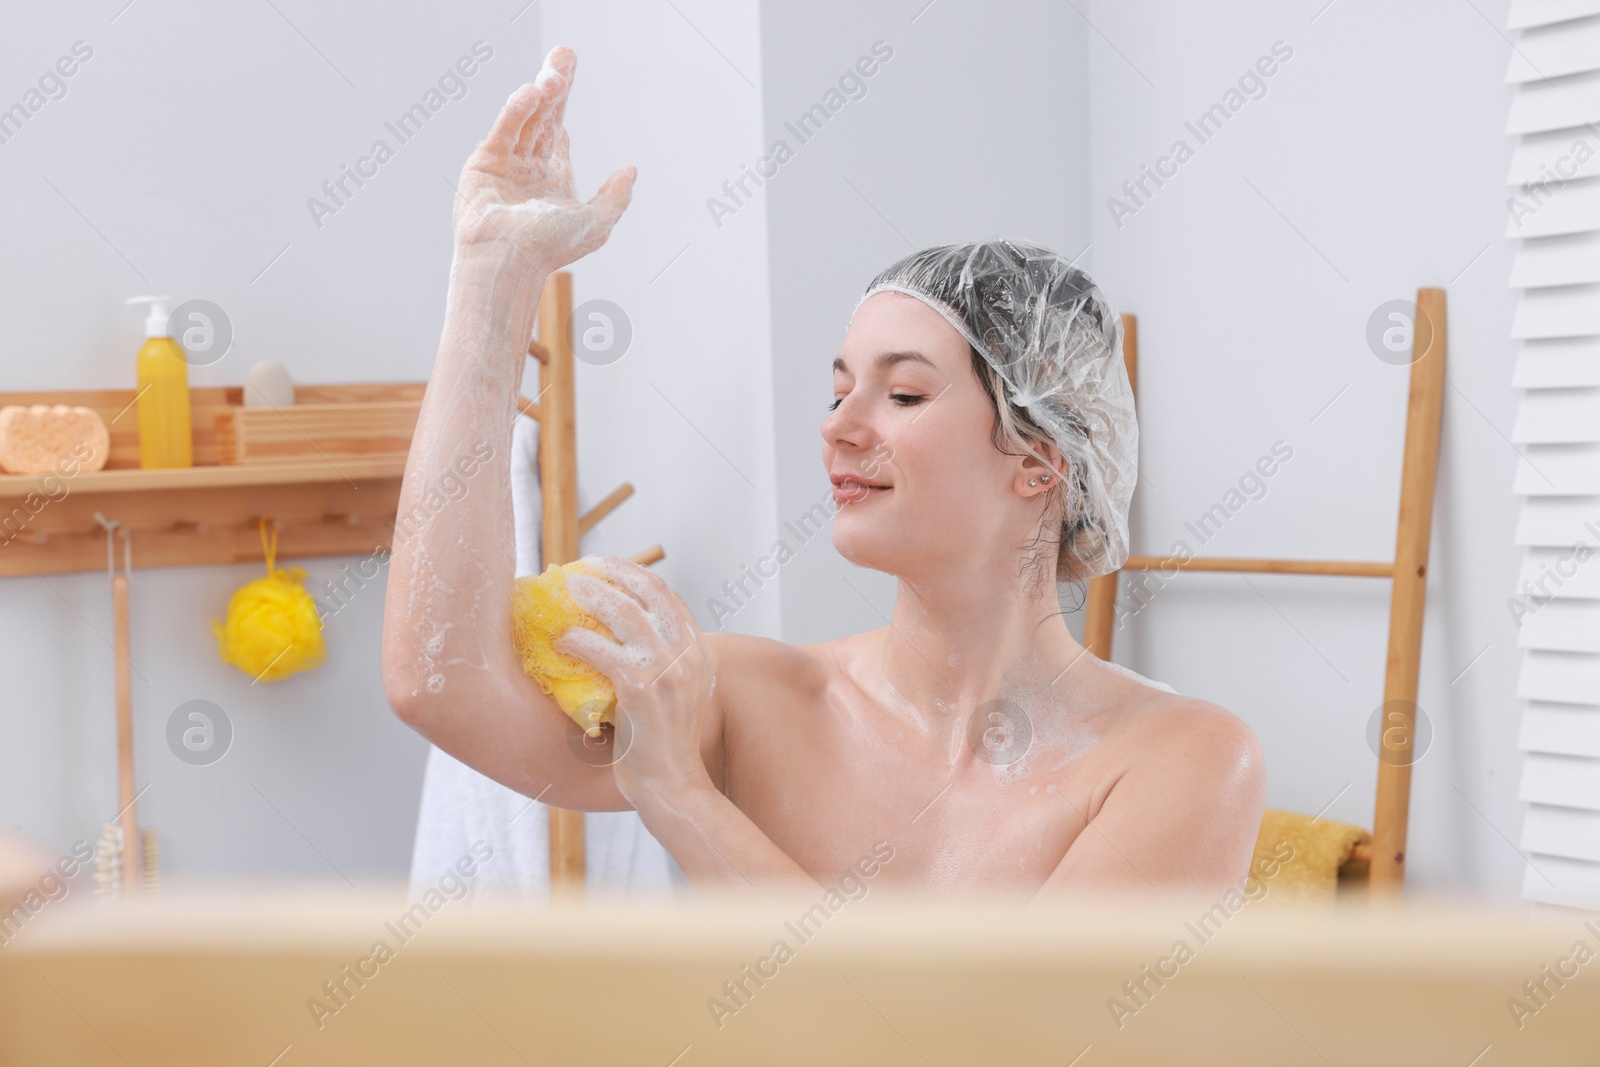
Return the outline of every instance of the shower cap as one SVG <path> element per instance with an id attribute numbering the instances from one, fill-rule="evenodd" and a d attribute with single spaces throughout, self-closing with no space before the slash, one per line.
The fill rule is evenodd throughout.
<path id="1" fill-rule="evenodd" d="M 1128 512 L 1136 479 L 1137 427 L 1133 397 L 1122 354 L 1123 320 L 1091 278 L 1055 252 L 1029 242 L 997 238 L 981 242 L 934 247 L 911 254 L 876 276 L 860 301 L 885 290 L 916 297 L 942 315 L 1003 379 L 1010 402 L 1023 410 L 1049 435 L 1071 467 L 1064 487 L 1067 509 L 1061 549 L 1088 578 L 1120 569 L 1129 553 Z"/>

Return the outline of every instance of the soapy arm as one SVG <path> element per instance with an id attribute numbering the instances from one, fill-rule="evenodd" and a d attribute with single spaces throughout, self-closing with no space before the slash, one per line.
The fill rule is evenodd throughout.
<path id="1" fill-rule="evenodd" d="M 600 246 L 630 200 L 632 168 L 618 171 L 587 204 L 575 199 L 561 118 L 576 59 L 568 49 L 556 48 L 535 82 L 517 89 L 462 172 L 453 209 L 456 244 L 442 336 L 419 416 L 401 491 L 389 571 L 383 635 L 383 684 L 396 714 L 450 754 L 510 787 L 551 804 L 582 810 L 627 810 L 610 769 L 584 762 L 579 729 L 523 670 L 510 638 L 510 601 L 515 559 L 509 468 L 514 411 L 538 300 L 548 274 Z"/>
<path id="2" fill-rule="evenodd" d="M 688 781 L 661 788 L 652 782 L 630 792 L 633 804 L 650 833 L 666 847 L 696 889 L 748 891 L 822 892 L 823 887 L 779 847 L 707 778 L 700 782 Z"/>
<path id="3" fill-rule="evenodd" d="M 402 487 L 390 561 L 383 641 L 384 685 L 396 714 L 452 756 L 510 787 L 551 804 L 588 810 L 624 810 L 628 807 L 609 776 L 575 758 L 565 735 L 578 729 L 523 671 L 510 638 L 510 594 L 516 561 L 510 495 L 511 439 L 519 368 L 517 339 L 530 329 L 539 286 L 513 264 L 456 256 L 443 336 L 424 397 Z"/>

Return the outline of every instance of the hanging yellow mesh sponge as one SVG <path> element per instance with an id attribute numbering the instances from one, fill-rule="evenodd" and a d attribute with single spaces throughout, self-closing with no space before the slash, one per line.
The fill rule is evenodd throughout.
<path id="1" fill-rule="evenodd" d="M 580 560 L 562 565 L 550 564 L 541 575 L 515 578 L 512 597 L 513 641 L 521 657 L 523 669 L 591 737 L 599 736 L 602 723 L 614 722 L 615 691 L 610 679 L 583 661 L 555 650 L 554 643 L 569 627 L 582 626 L 614 640 L 611 630 L 570 598 L 566 579 L 568 573 L 579 573 L 605 580 L 603 572 Z"/>
<path id="2" fill-rule="evenodd" d="M 307 573 L 299 567 L 281 569 L 274 566 L 277 537 L 275 528 L 269 544 L 266 533 L 266 518 L 261 523 L 268 575 L 237 589 L 229 601 L 225 622 L 212 622 L 222 660 L 235 665 L 256 681 L 273 681 L 317 666 L 325 660 L 326 651 L 317 604 L 303 586 Z"/>

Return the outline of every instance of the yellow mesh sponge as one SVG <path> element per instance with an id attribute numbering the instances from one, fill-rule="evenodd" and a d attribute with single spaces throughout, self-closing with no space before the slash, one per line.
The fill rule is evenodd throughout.
<path id="1" fill-rule="evenodd" d="M 307 572 L 298 567 L 276 568 L 278 531 L 275 525 L 269 538 L 267 531 L 271 516 L 262 516 L 259 526 L 268 575 L 239 588 L 230 599 L 225 622 L 212 621 L 221 659 L 236 666 L 257 681 L 273 681 L 320 665 L 326 656 L 321 615 L 313 598 L 303 587 Z"/>
<path id="2" fill-rule="evenodd" d="M 605 580 L 604 573 L 580 560 L 562 565 L 550 564 L 541 575 L 515 578 L 512 598 L 513 640 L 522 660 L 523 669 L 591 737 L 600 736 L 602 723 L 614 722 L 615 690 L 609 679 L 581 660 L 558 651 L 552 646 L 567 628 L 580 625 L 614 640 L 612 631 L 571 599 L 567 587 L 566 574 L 574 572 Z"/>
<path id="3" fill-rule="evenodd" d="M 212 622 L 222 660 L 236 666 L 257 681 L 273 681 L 322 664 L 326 655 L 321 622 L 313 597 L 302 587 L 307 575 L 302 568 L 275 569 L 268 577 L 257 579 L 238 589 L 230 599 L 224 623 Z"/>

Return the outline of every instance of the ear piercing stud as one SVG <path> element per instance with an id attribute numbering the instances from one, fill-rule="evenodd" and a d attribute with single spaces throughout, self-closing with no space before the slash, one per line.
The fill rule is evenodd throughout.
<path id="1" fill-rule="evenodd" d="M 1045 482 L 1049 481 L 1051 476 L 1047 474 L 1039 478 L 1030 479 L 1029 485 L 1031 486 L 1039 484 L 1041 480 Z"/>

